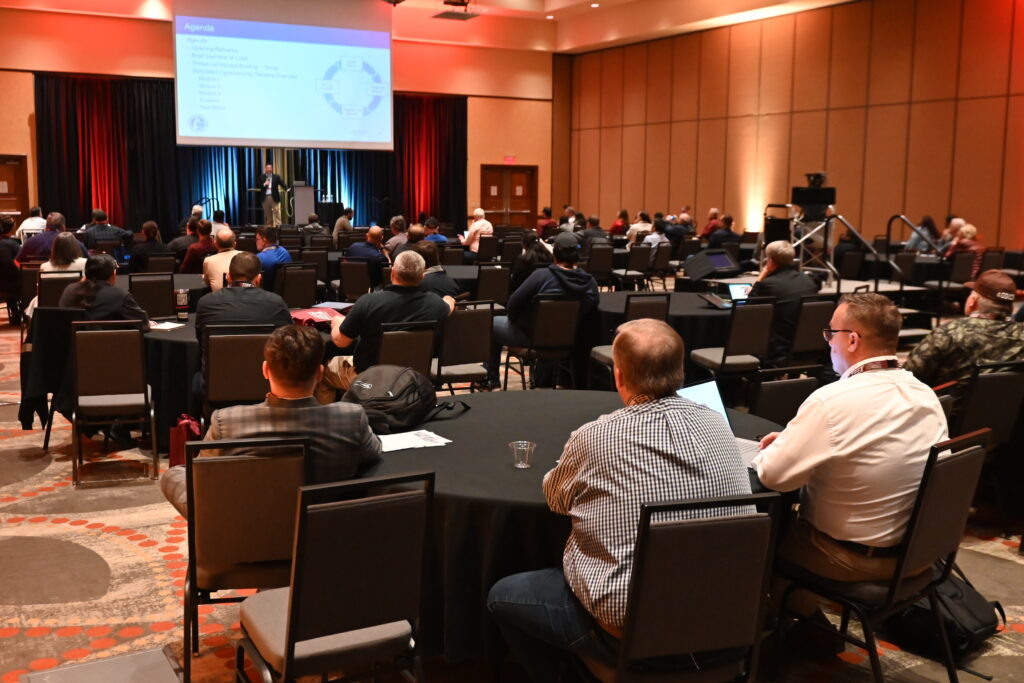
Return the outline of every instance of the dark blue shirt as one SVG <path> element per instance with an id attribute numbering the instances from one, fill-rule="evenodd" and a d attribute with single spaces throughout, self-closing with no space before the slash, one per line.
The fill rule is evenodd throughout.
<path id="1" fill-rule="evenodd" d="M 443 235 L 439 233 L 432 233 L 423 238 L 426 241 L 435 242 L 444 244 L 448 244 L 448 239 Z"/>
<path id="2" fill-rule="evenodd" d="M 273 291 L 275 275 L 277 266 L 281 264 L 288 263 L 292 261 L 290 253 L 284 248 L 278 245 L 273 245 L 266 248 L 258 254 L 261 265 L 263 280 L 263 288 L 269 290 Z"/>
<path id="3" fill-rule="evenodd" d="M 22 262 L 31 256 L 36 256 L 49 257 L 52 249 L 52 244 L 56 239 L 60 232 L 53 230 L 44 230 L 44 231 L 28 239 L 22 246 L 17 256 L 18 261 Z M 83 257 L 88 257 L 88 250 L 80 241 L 79 244 Z"/>

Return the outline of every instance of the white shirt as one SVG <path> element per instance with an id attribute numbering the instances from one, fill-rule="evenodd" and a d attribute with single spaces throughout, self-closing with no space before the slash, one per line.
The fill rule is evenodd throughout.
<path id="1" fill-rule="evenodd" d="M 57 266 L 51 261 L 43 262 L 40 266 L 40 270 L 43 272 L 77 271 L 83 274 L 87 259 L 84 257 L 79 257 L 66 266 Z"/>
<path id="2" fill-rule="evenodd" d="M 479 239 L 481 235 L 493 235 L 493 227 L 491 223 L 485 219 L 479 219 L 470 225 L 466 238 L 463 242 L 463 246 L 473 252 L 477 252 L 479 247 Z"/>
<path id="3" fill-rule="evenodd" d="M 241 251 L 234 249 L 230 249 L 206 257 L 203 262 L 203 279 L 212 291 L 218 291 L 223 285 L 224 275 L 228 273 L 231 259 Z"/>
<path id="4" fill-rule="evenodd" d="M 26 228 L 33 229 L 44 230 L 46 226 L 46 222 L 45 218 L 37 216 L 33 216 L 25 219 L 20 225 L 15 232 L 15 238 L 24 243 L 25 238 L 24 231 Z"/>
<path id="5" fill-rule="evenodd" d="M 931 446 L 948 438 L 947 422 L 935 392 L 902 368 L 851 373 L 866 362 L 896 358 L 884 356 L 864 360 L 850 367 L 837 382 L 822 387 L 811 394 L 776 440 L 759 454 L 752 463 L 763 485 L 778 491 L 789 491 L 803 486 L 800 514 L 816 528 L 836 539 L 880 547 L 895 546 L 902 538 Z"/>
<path id="6" fill-rule="evenodd" d="M 630 242 L 634 242 L 638 233 L 643 232 L 652 232 L 653 228 L 652 223 L 638 222 L 630 226 L 627 232 L 627 236 Z"/>

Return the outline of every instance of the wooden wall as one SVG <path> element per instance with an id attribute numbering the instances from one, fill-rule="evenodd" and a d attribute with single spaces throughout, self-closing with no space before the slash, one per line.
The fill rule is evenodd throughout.
<path id="1" fill-rule="evenodd" d="M 1024 0 L 867 0 L 581 55 L 572 57 L 569 203 L 610 223 L 618 209 L 676 212 L 689 203 L 701 218 L 711 206 L 733 214 L 741 228 L 759 230 L 764 205 L 788 201 L 790 185 L 805 185 L 803 173 L 825 170 L 838 193 L 837 210 L 868 236 L 882 233 L 889 215 L 903 212 L 914 221 L 929 213 L 939 221 L 951 211 L 975 223 L 984 242 L 1021 249 L 1024 240 Z"/>

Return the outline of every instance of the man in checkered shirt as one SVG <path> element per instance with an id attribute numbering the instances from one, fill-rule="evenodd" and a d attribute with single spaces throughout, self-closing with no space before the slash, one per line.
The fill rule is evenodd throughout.
<path id="1" fill-rule="evenodd" d="M 616 639 L 621 637 L 641 503 L 750 494 L 749 480 L 730 428 L 718 413 L 676 395 L 683 382 L 683 340 L 664 322 L 646 319 L 620 325 L 613 346 L 615 387 L 627 406 L 585 425 L 572 434 L 557 465 L 544 478 L 543 489 L 551 511 L 572 517 L 572 531 L 563 554 L 563 569 L 549 569 L 513 575 L 500 580 L 490 591 L 487 604 L 511 650 L 536 682 L 557 681 L 563 657 L 567 652 L 614 663 Z M 744 512 L 721 508 L 715 516 Z M 687 516 L 707 516 L 700 512 Z"/>

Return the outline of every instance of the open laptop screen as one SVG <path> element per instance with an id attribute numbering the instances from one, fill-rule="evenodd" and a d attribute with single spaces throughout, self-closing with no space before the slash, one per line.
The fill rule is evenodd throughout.
<path id="1" fill-rule="evenodd" d="M 708 381 L 691 385 L 677 390 L 677 395 L 687 399 L 695 403 L 701 404 L 721 414 L 729 425 L 729 420 L 717 384 L 713 379 Z"/>
<path id="2" fill-rule="evenodd" d="M 751 284 L 734 283 L 728 285 L 728 288 L 731 300 L 735 301 L 745 299 L 748 297 L 749 293 L 752 288 Z"/>

